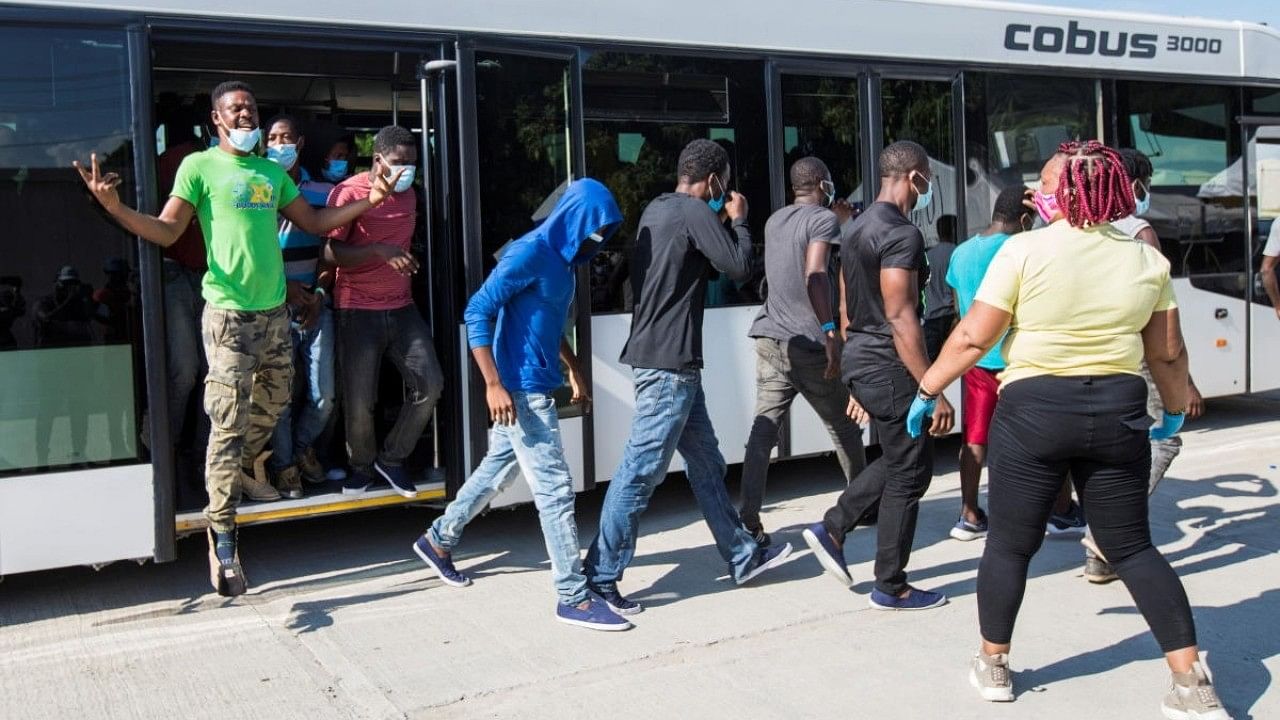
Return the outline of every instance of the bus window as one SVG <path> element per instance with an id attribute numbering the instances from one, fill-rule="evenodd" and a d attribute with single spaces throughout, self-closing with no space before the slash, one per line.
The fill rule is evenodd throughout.
<path id="1" fill-rule="evenodd" d="M 1235 91 L 1219 86 L 1162 83 L 1118 82 L 1116 89 L 1120 146 L 1134 147 L 1149 156 L 1153 167 L 1150 211 L 1145 216 L 1157 232 L 1175 277 L 1190 277 L 1194 286 L 1238 298 L 1246 297 L 1245 268 L 1243 170 L 1231 120 L 1236 113 L 1231 99 Z"/>
<path id="2" fill-rule="evenodd" d="M 967 237 L 980 232 L 989 225 L 995 199 L 1004 188 L 1018 184 L 1033 186 L 1037 183 L 1041 167 L 1063 141 L 1099 137 L 1096 81 L 1091 79 L 979 73 L 965 73 L 965 89 L 968 168 L 966 205 Z"/>
<path id="3" fill-rule="evenodd" d="M 135 241 L 99 211 L 70 163 L 96 153 L 104 172 L 116 172 L 124 179 L 118 190 L 126 204 L 135 200 L 128 65 L 123 31 L 15 28 L 0 29 L 0 55 L 7 69 L 0 83 L 0 216 L 5 217 L 5 262 L 0 279 L 0 473 L 78 468 L 139 461 L 137 412 L 144 387 Z"/>
<path id="4" fill-rule="evenodd" d="M 687 143 L 699 137 L 719 142 L 729 151 L 733 172 L 731 188 L 746 195 L 751 206 L 749 219 L 759 258 L 770 193 L 762 63 L 675 56 L 595 51 L 585 63 L 583 73 L 586 166 L 588 174 L 605 183 L 616 196 L 625 221 L 606 250 L 598 255 L 592 267 L 592 311 L 596 313 L 622 312 L 631 310 L 628 255 L 641 212 L 652 198 L 675 188 L 678 155 Z M 763 269 L 761 265 L 750 280 L 739 285 L 718 274 L 708 285 L 706 306 L 759 302 Z"/>

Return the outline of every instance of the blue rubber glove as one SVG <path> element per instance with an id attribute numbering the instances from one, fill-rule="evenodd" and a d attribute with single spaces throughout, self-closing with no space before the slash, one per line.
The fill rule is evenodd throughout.
<path id="1" fill-rule="evenodd" d="M 1171 413 L 1165 409 L 1161 423 L 1152 427 L 1149 432 L 1149 436 L 1151 440 L 1166 440 L 1178 434 L 1184 423 L 1185 417 L 1185 413 Z"/>
<path id="2" fill-rule="evenodd" d="M 931 417 L 936 406 L 936 398 L 927 400 L 917 395 L 912 402 L 907 418 L 907 430 L 912 439 L 919 438 L 922 432 L 925 418 Z"/>

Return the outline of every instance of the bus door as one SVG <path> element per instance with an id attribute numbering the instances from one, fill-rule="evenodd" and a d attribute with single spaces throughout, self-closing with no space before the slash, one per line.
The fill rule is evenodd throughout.
<path id="1" fill-rule="evenodd" d="M 445 496 L 444 478 L 461 472 L 462 384 L 456 352 L 461 282 L 453 282 L 461 252 L 445 240 L 451 216 L 444 189 L 452 182 L 447 161 L 445 94 L 447 61 L 441 62 L 443 53 L 453 49 L 437 40 L 330 32 L 310 27 L 304 35 L 244 33 L 229 43 L 225 32 L 207 32 L 187 24 L 171 28 L 160 23 L 152 33 L 150 76 L 155 150 L 161 175 L 177 166 L 182 155 L 210 146 L 209 91 L 223 80 L 244 80 L 253 87 L 264 128 L 276 114 L 296 118 L 304 137 L 298 162 L 312 184 L 302 183 L 304 198 L 321 205 L 331 185 L 371 169 L 375 133 L 386 125 L 401 125 L 421 138 L 416 185 L 418 220 L 412 244 L 422 266 L 411 282 L 414 304 L 431 326 L 446 383 L 434 417 L 405 463 L 417 482 L 418 495 L 406 499 L 380 483 L 355 496 L 344 494 L 341 480 L 304 484 L 303 498 L 241 505 L 237 521 L 243 525 L 416 502 L 441 501 Z M 172 487 L 176 490 L 168 515 L 180 535 L 204 527 L 203 443 L 205 429 L 198 382 L 187 403 L 152 402 L 152 433 L 164 430 L 172 439 L 151 446 L 175 448 Z M 369 370 L 379 376 L 374 422 L 378 439 L 384 436 L 402 404 L 409 401 L 400 373 L 386 356 L 380 366 Z M 347 467 L 341 401 L 338 412 L 312 446 L 327 469 Z M 299 353 L 295 366 L 295 413 L 300 412 L 312 375 Z M 167 256 L 161 274 L 161 298 L 173 292 L 172 282 L 182 278 L 175 259 Z M 347 172 L 339 172 L 330 161 L 339 150 L 347 156 Z M 157 193 L 167 193 L 165 177 L 157 177 Z M 286 272 L 297 254 L 285 248 Z M 178 304 L 165 303 L 166 312 L 177 312 Z M 342 339 L 335 339 L 335 363 Z M 169 342 L 169 354 L 179 347 Z"/>
<path id="2" fill-rule="evenodd" d="M 550 212 L 571 179 L 584 176 L 576 51 L 542 44 L 535 49 L 514 45 L 475 45 L 462 42 L 458 48 L 459 131 L 463 201 L 461 226 L 465 258 L 466 287 L 468 295 L 479 288 L 511 241 L 522 236 Z M 561 438 L 576 491 L 593 486 L 591 461 L 592 417 L 571 403 L 567 375 L 557 357 L 545 359 L 561 368 L 565 381 L 554 393 L 560 419 Z M 487 450 L 490 421 L 483 380 L 471 359 L 464 326 L 459 324 L 454 352 L 468 379 L 465 471 L 473 470 Z M 584 371 L 590 378 L 590 286 L 586 266 L 578 273 L 576 301 L 564 329 L 565 337 L 580 359 Z M 513 484 L 490 504 L 494 508 L 533 500 L 526 482 Z M 466 480 L 464 471 L 455 480 Z"/>
<path id="3" fill-rule="evenodd" d="M 773 196 L 771 205 L 774 210 L 794 201 L 788 177 L 791 165 L 802 157 L 815 156 L 824 161 L 831 173 L 837 197 L 846 201 L 856 210 L 869 203 L 871 186 L 864 181 L 875 174 L 870 147 L 869 95 L 871 78 L 864 68 L 854 65 L 829 63 L 772 62 L 769 70 L 770 98 L 770 166 Z M 802 395 L 795 400 L 778 448 L 779 456 L 796 456 L 830 451 L 830 439 L 821 420 Z M 840 325 L 839 271 L 839 247 L 834 247 L 831 260 L 834 315 Z"/>
<path id="4" fill-rule="evenodd" d="M 1280 317 L 1264 287 L 1260 270 L 1263 258 L 1263 252 L 1271 238 L 1280 246 L 1280 117 L 1244 117 L 1242 123 L 1247 140 L 1244 144 L 1243 164 L 1249 190 L 1246 206 L 1247 225 L 1251 232 L 1251 253 L 1254 278 L 1250 306 L 1250 373 L 1249 392 L 1256 392 L 1280 388 Z M 1280 273 L 1276 273 L 1279 282 Z"/>
<path id="5" fill-rule="evenodd" d="M 964 193 L 966 177 L 962 151 L 964 138 L 963 85 L 961 75 L 950 73 L 893 71 L 881 73 L 871 84 L 879 111 L 872 136 L 874 158 L 885 147 L 897 141 L 910 140 L 921 144 L 929 154 L 932 179 L 932 199 L 928 207 L 910 213 L 909 218 L 923 233 L 927 251 L 937 246 L 942 238 L 954 244 L 963 240 L 960 229 L 967 227 Z M 956 410 L 960 411 L 960 383 L 953 383 L 945 395 Z M 878 171 L 868 174 L 871 200 L 878 189 Z M 931 308 L 926 296 L 926 288 L 921 287 L 923 318 L 928 318 Z"/>

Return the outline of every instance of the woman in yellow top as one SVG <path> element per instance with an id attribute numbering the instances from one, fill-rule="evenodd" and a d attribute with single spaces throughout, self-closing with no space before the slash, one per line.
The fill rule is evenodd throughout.
<path id="1" fill-rule="evenodd" d="M 977 589 L 982 645 L 971 667 L 970 681 L 990 702 L 1014 699 L 1007 658 L 1015 619 L 1023 597 L 1029 561 L 1039 548 L 1055 496 L 1069 473 L 1087 510 L 1095 539 L 1129 590 L 1165 654 L 1174 679 L 1162 707 L 1164 717 L 1176 720 L 1230 720 L 1199 660 L 1194 624 L 1187 596 L 1177 575 L 1151 542 L 1146 488 L 1151 458 L 1148 437 L 1168 437 L 1179 429 L 1187 402 L 1187 362 L 1167 262 L 1159 252 L 1113 228 L 1110 223 L 1133 212 L 1135 200 L 1119 154 L 1095 141 L 1063 144 L 1043 168 L 1035 205 L 1048 226 L 1010 238 L 990 264 L 971 310 L 948 339 L 938 360 L 924 375 L 907 423 L 916 433 L 941 392 L 977 362 L 1009 330 L 1003 349 L 1007 365 L 990 434 L 989 475 L 990 529 L 979 571 Z M 1138 368 L 1145 357 L 1166 405 L 1161 423 L 1152 429 L 1146 410 L 1146 386 Z"/>

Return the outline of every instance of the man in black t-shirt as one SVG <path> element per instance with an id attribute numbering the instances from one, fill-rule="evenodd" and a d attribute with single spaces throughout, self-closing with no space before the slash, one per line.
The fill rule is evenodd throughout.
<path id="1" fill-rule="evenodd" d="M 829 255 L 840 246 L 839 218 L 831 208 L 835 204 L 836 189 L 826 164 L 814 156 L 795 161 L 790 170 L 790 181 L 796 201 L 776 211 L 765 225 L 765 271 L 769 292 L 748 335 L 756 340 L 756 412 L 746 448 L 742 472 L 740 513 L 743 521 L 763 546 L 770 542 L 760 519 L 770 455 L 778 440 L 779 429 L 797 395 L 802 395 L 822 420 L 834 442 L 837 457 L 848 483 L 866 466 L 860 427 L 846 415 L 851 396 L 839 378 L 840 353 L 832 283 L 829 277 Z"/>
<path id="2" fill-rule="evenodd" d="M 950 432 L 954 411 L 944 398 L 938 398 L 930 433 L 913 440 L 906 430 L 906 415 L 929 363 L 917 309 L 919 289 L 929 276 L 922 233 L 908 219 L 906 213 L 928 207 L 933 191 L 927 152 L 915 142 L 899 141 L 884 148 L 879 158 L 881 188 L 875 203 L 858 217 L 840 251 L 850 320 L 843 353 L 842 378 L 871 419 L 883 453 L 851 482 L 822 521 L 804 529 L 803 536 L 827 571 L 847 586 L 853 585 L 842 552 L 846 534 L 879 506 L 877 527 L 876 582 L 869 601 L 873 608 L 888 610 L 923 610 L 946 604 L 946 596 L 907 585 L 905 569 L 910 556 L 920 500 L 932 480 L 933 438 Z"/>
<path id="3" fill-rule="evenodd" d="M 701 383 L 703 310 L 709 272 L 713 267 L 735 281 L 745 280 L 750 274 L 751 243 L 745 196 L 728 190 L 730 175 L 729 155 L 717 143 L 703 139 L 692 141 L 680 154 L 676 191 L 662 194 L 649 203 L 642 214 L 630 260 L 631 285 L 635 297 L 630 334 L 619 361 L 633 366 L 636 411 L 621 462 L 612 476 L 602 508 L 598 534 L 590 546 L 584 566 L 589 588 L 617 613 L 628 615 L 642 611 L 640 604 L 623 596 L 616 585 L 635 554 L 640 517 L 678 449 L 685 462 L 687 479 L 717 547 L 736 583 L 742 585 L 783 562 L 792 546 L 761 548 L 742 523 L 725 488 L 726 463 L 718 447 Z M 732 233 L 723 227 L 725 216 L 732 220 Z"/>

